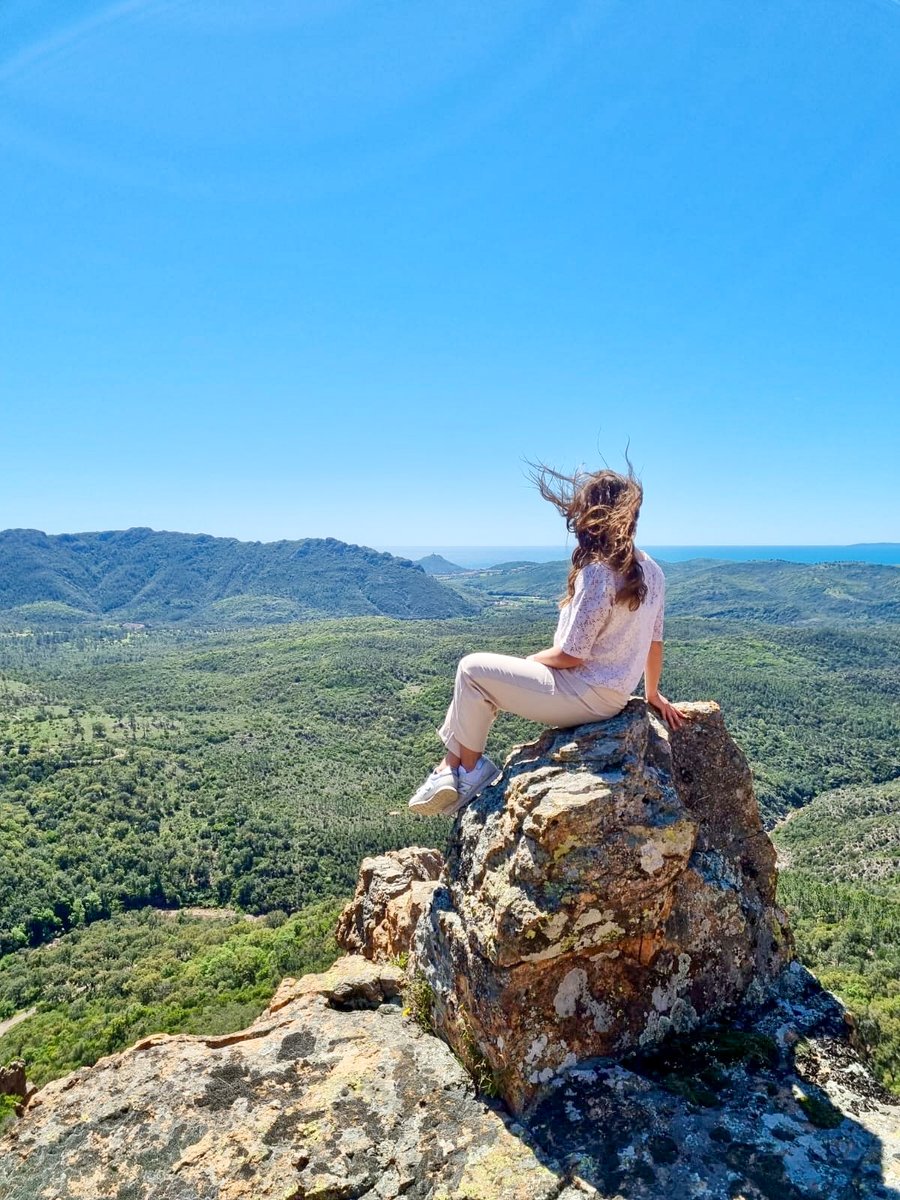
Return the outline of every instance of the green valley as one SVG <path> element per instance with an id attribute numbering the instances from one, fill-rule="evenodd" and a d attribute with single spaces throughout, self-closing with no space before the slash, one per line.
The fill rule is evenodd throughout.
<path id="1" fill-rule="evenodd" d="M 215 630 L 178 623 L 142 630 L 122 624 L 6 629 L 0 639 L 0 1021 L 37 1009 L 0 1036 L 0 1062 L 23 1053 L 40 1081 L 154 1030 L 237 1028 L 264 1006 L 281 975 L 321 965 L 335 950 L 329 938 L 335 912 L 352 890 L 362 856 L 409 844 L 445 845 L 448 822 L 410 817 L 405 802 L 440 752 L 435 730 L 446 709 L 458 657 L 479 648 L 524 655 L 550 643 L 556 606 L 540 596 L 521 606 L 489 602 L 476 614 L 435 620 L 362 616 Z M 775 834 L 789 867 L 782 883 L 803 958 L 857 1008 L 885 1079 L 900 1083 L 900 1040 L 892 1024 L 900 941 L 894 914 L 900 857 L 894 811 L 900 774 L 900 625 L 887 618 L 837 618 L 823 601 L 825 615 L 808 622 L 672 614 L 667 622 L 664 691 L 674 699 L 715 698 L 752 765 L 760 801 L 770 826 L 792 813 Z M 504 714 L 493 728 L 488 751 L 497 759 L 538 727 Z M 859 587 L 871 609 L 893 603 L 877 568 Z M 726 570 L 717 586 L 739 604 L 742 592 Z M 226 911 L 211 919 L 190 915 L 197 908 Z"/>

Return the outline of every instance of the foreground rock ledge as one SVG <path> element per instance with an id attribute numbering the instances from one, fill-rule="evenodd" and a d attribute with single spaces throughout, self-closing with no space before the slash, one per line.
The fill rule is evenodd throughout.
<path id="1" fill-rule="evenodd" d="M 402 975 L 398 968 L 348 955 L 326 973 L 284 982 L 266 1012 L 245 1031 L 225 1036 L 158 1035 L 43 1087 L 0 1137 L 0 1196 L 8 1200 L 345 1200 L 359 1197 L 484 1198 L 488 1200 L 550 1200 L 560 1194 L 560 1180 L 508 1126 L 509 1122 L 477 1100 L 470 1078 L 444 1043 L 404 1017 L 398 996 Z"/>
<path id="2" fill-rule="evenodd" d="M 218 1037 L 157 1035 L 45 1086 L 0 1133 L 0 1195 L 5 1200 L 396 1200 L 836 1200 L 898 1200 L 900 1128 L 897 1105 L 868 1075 L 847 1041 L 847 1026 L 837 1002 L 796 962 L 782 972 L 751 1025 L 731 1026 L 724 1042 L 712 1037 L 709 1066 L 700 1066 L 694 1049 L 641 1063 L 583 1063 L 550 1085 L 527 1119 L 516 1123 L 497 1103 L 477 1097 L 471 1079 L 441 1039 L 425 1034 L 399 1003 L 400 969 L 350 954 L 325 973 L 284 981 L 268 1010 L 245 1031 Z"/>
<path id="3" fill-rule="evenodd" d="M 451 837 L 447 865 L 414 932 L 412 968 L 422 974 L 433 992 L 435 1026 L 459 1054 L 483 1058 L 509 1107 L 521 1113 L 559 1072 L 594 1056 L 618 1056 L 723 1016 L 744 1000 L 761 997 L 792 956 L 792 943 L 783 913 L 775 904 L 775 851 L 762 826 L 747 762 L 727 732 L 717 704 L 690 703 L 686 725 L 672 735 L 641 700 L 633 700 L 618 718 L 565 730 L 549 730 L 508 757 L 501 779 L 462 812 Z"/>

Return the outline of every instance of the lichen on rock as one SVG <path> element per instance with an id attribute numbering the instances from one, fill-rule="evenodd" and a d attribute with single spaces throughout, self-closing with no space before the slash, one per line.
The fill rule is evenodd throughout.
<path id="1" fill-rule="evenodd" d="M 358 953 L 375 961 L 388 961 L 399 958 L 408 952 L 414 930 L 444 866 L 444 860 L 440 851 L 419 847 L 407 847 L 362 860 L 355 896 L 341 912 L 336 931 L 337 944 L 350 953 Z"/>
<path id="2" fill-rule="evenodd" d="M 793 954 L 790 933 L 775 900 L 775 852 L 762 826 L 746 760 L 727 732 L 717 704 L 691 703 L 684 727 L 671 735 L 641 700 L 633 700 L 618 718 L 565 730 L 547 730 L 537 741 L 517 748 L 507 759 L 501 779 L 464 810 L 451 835 L 446 869 L 417 925 L 412 948 L 413 962 L 435 992 L 435 1027 L 456 1048 L 463 1026 L 493 1067 L 502 1094 L 514 1111 L 522 1111 L 559 1071 L 590 1057 L 618 1055 L 721 1016 L 753 990 L 760 995 Z"/>

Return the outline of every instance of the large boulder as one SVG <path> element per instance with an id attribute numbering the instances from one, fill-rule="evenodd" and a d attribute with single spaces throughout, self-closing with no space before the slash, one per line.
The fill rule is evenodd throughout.
<path id="1" fill-rule="evenodd" d="M 406 847 L 363 859 L 354 896 L 341 913 L 335 935 L 339 946 L 351 953 L 359 953 L 374 961 L 388 961 L 399 958 L 408 952 L 416 924 L 430 899 L 444 865 L 443 855 L 437 850 L 418 847 Z"/>
<path id="2" fill-rule="evenodd" d="M 634 699 L 617 718 L 565 730 L 553 730 L 511 753 L 499 781 L 462 812 L 451 837 L 446 871 L 415 931 L 411 965 L 433 994 L 435 1027 L 465 1060 L 478 1060 L 513 1110 L 521 1113 L 559 1072 L 594 1056 L 617 1056 L 720 1017 L 749 996 L 763 997 L 770 982 L 792 957 L 792 943 L 783 914 L 775 903 L 775 852 L 762 826 L 746 760 L 727 732 L 717 704 L 691 703 L 683 729 L 671 735 L 642 701 Z"/>

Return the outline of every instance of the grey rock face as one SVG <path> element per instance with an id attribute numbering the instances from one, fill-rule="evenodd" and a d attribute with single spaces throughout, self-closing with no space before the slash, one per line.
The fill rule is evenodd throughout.
<path id="1" fill-rule="evenodd" d="M 776 980 L 765 1003 L 739 1009 L 726 1024 L 676 1038 L 653 1050 L 639 1052 L 616 1064 L 604 1059 L 581 1063 L 545 1090 L 527 1121 L 530 1140 L 570 1178 L 577 1178 L 593 1197 L 635 1200 L 738 1200 L 899 1200 L 900 1101 L 874 1082 L 850 1045 L 844 1011 L 799 963 L 791 963 Z"/>
<path id="2" fill-rule="evenodd" d="M 793 954 L 784 915 L 775 904 L 775 852 L 761 824 L 746 760 L 726 731 L 716 704 L 690 704 L 687 725 L 671 736 L 642 701 L 633 700 L 618 718 L 565 730 L 551 730 L 508 757 L 501 779 L 462 812 L 451 837 L 446 871 L 415 931 L 413 964 L 434 991 L 436 1028 L 463 1057 L 475 1045 L 513 1111 L 523 1111 L 558 1073 L 589 1057 L 619 1055 L 723 1015 L 750 991 L 760 996 Z"/>

